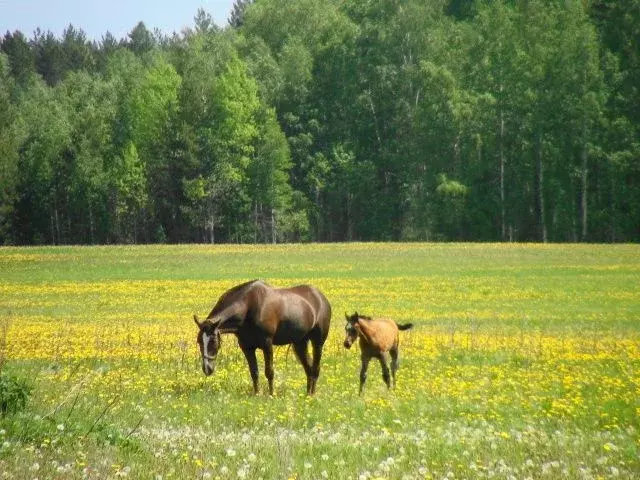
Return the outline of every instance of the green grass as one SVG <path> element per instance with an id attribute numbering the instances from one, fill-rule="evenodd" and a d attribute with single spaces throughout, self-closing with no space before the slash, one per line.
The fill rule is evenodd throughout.
<path id="1" fill-rule="evenodd" d="M 8 330 L 3 369 L 28 380 L 34 391 L 25 411 L 0 418 L 0 470 L 13 478 L 157 478 L 595 478 L 634 478 L 640 475 L 640 421 L 640 247 L 633 245 L 357 244 L 322 244 L 293 246 L 187 246 L 0 248 L 0 319 Z M 335 311 L 316 397 L 305 397 L 305 377 L 292 352 L 282 347 L 276 351 L 276 395 L 251 397 L 248 370 L 233 337 L 225 338 L 215 377 L 204 378 L 200 371 L 192 313 L 206 314 L 226 287 L 257 277 L 277 286 L 311 282 L 326 293 Z M 359 352 L 342 349 L 344 313 L 353 311 L 415 322 L 416 329 L 401 333 L 401 363 L 397 390 L 385 391 L 377 362 L 371 364 L 364 396 L 358 397 Z"/>

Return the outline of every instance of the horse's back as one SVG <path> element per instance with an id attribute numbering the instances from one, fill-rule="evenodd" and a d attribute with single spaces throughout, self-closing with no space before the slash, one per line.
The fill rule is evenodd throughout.
<path id="1" fill-rule="evenodd" d="M 398 336 L 398 329 L 394 320 L 385 318 L 377 318 L 369 320 L 364 320 L 360 322 L 361 328 L 366 329 L 368 338 L 373 344 L 368 346 L 382 352 L 387 352 L 391 349 L 397 346 Z M 361 336 L 360 339 L 361 343 L 368 344 L 368 340 Z"/>
<path id="2" fill-rule="evenodd" d="M 301 297 L 309 303 L 314 311 L 315 317 L 315 321 L 317 328 L 321 330 L 323 334 L 323 340 L 325 339 L 328 333 L 331 316 L 331 307 L 328 300 L 322 292 L 314 286 L 308 285 L 300 285 L 284 289 L 280 289 L 280 291 L 297 295 Z"/>
<path id="3" fill-rule="evenodd" d="M 397 332 L 398 330 L 396 322 L 394 320 L 387 318 L 377 318 L 372 321 L 374 322 L 378 322 L 381 328 L 384 330 L 391 332 Z"/>

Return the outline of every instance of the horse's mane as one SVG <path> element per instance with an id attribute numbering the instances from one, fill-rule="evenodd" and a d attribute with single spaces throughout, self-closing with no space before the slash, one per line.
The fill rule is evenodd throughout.
<path id="1" fill-rule="evenodd" d="M 368 320 L 372 320 L 372 317 L 360 314 L 358 316 L 359 319 Z"/>
<path id="2" fill-rule="evenodd" d="M 264 283 L 259 280 L 255 279 L 241 284 L 234 287 L 225 292 L 220 298 L 209 314 L 207 319 L 213 318 L 217 313 L 225 308 L 230 304 L 234 302 L 239 298 L 244 295 L 247 290 L 257 283 Z"/>

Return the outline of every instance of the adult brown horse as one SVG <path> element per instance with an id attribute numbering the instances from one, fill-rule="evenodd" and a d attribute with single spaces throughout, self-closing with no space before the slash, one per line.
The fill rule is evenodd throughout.
<path id="1" fill-rule="evenodd" d="M 313 286 L 303 285 L 288 288 L 276 289 L 259 280 L 254 280 L 234 287 L 224 293 L 219 299 L 205 320 L 201 322 L 195 314 L 194 319 L 199 328 L 197 339 L 202 357 L 202 370 L 207 377 L 214 372 L 216 359 L 220 346 L 221 334 L 232 333 L 236 335 L 239 345 L 247 360 L 253 384 L 254 393 L 258 393 L 258 368 L 255 349 L 263 349 L 266 376 L 270 394 L 273 395 L 273 346 L 292 344 L 297 357 L 304 368 L 307 378 L 307 394 L 314 394 L 319 373 L 323 346 L 328 335 L 331 316 L 331 307 L 325 296 Z M 308 349 L 309 342 L 313 348 L 313 362 L 309 360 Z"/>

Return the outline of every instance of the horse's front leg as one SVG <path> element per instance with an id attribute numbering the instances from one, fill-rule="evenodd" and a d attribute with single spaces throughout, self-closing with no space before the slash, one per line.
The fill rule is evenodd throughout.
<path id="1" fill-rule="evenodd" d="M 369 353 L 362 349 L 361 354 L 361 362 L 360 379 L 359 394 L 361 395 L 363 392 L 364 385 L 366 381 L 367 375 L 367 371 L 368 367 L 371 357 Z"/>
<path id="2" fill-rule="evenodd" d="M 273 397 L 273 381 L 274 377 L 273 358 L 273 348 L 272 343 L 269 339 L 265 345 L 263 349 L 264 355 L 265 371 L 265 375 L 268 380 L 269 392 Z"/>
<path id="3" fill-rule="evenodd" d="M 253 385 L 254 394 L 258 394 L 258 367 L 256 355 L 255 348 L 248 348 L 242 347 L 242 351 L 246 358 L 248 364 Z"/>

